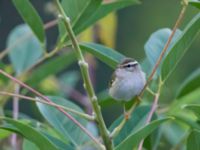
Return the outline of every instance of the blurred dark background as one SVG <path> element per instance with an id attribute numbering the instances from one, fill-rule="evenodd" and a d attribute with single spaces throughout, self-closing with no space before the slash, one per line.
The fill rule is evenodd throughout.
<path id="1" fill-rule="evenodd" d="M 147 40 L 152 33 L 161 28 L 167 27 L 172 28 L 177 18 L 181 8 L 180 0 L 143 0 L 141 4 L 132 6 L 121 10 L 117 12 L 117 17 L 118 19 L 115 43 L 116 43 L 115 48 L 126 56 L 135 58 L 140 62 L 145 58 L 144 45 Z M 186 77 L 199 67 L 199 63 L 200 49 L 199 51 L 200 36 L 198 36 L 184 57 L 179 64 L 176 70 L 169 79 L 166 84 L 166 89 L 164 95 L 161 100 L 163 103 L 167 103 L 174 97 L 176 90 Z M 1 51 L 6 48 L 6 40 L 10 31 L 17 25 L 23 22 L 10 0 L 0 0 L 0 49 Z M 110 77 L 112 70 L 102 63 L 98 61 L 97 77 L 96 90 L 99 92 L 107 87 L 107 83 Z M 44 0 L 33 0 L 31 1 L 39 13 L 42 18 L 44 23 L 54 19 L 54 16 L 49 14 L 45 12 L 45 4 L 50 1 Z M 53 47 L 57 38 L 57 27 L 53 27 L 46 32 L 47 34 L 48 42 L 47 40 L 49 50 Z M 196 8 L 189 6 L 184 21 L 181 26 L 181 30 L 184 27 L 198 10 Z M 111 109 L 104 109 L 104 115 L 106 113 L 107 123 L 110 124 L 114 117 L 120 113 L 113 114 L 110 110 L 114 110 L 117 108 L 115 107 Z M 8 62 L 7 58 L 3 61 Z"/>

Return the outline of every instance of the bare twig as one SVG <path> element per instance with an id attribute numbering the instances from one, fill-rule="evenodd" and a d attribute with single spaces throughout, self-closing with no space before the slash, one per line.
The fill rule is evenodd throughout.
<path id="1" fill-rule="evenodd" d="M 19 111 L 19 98 L 18 97 L 14 97 L 13 100 L 13 118 L 17 120 L 18 119 Z M 15 134 L 12 134 L 10 138 L 11 138 L 11 143 L 13 150 L 18 150 L 17 135 L 18 134 L 13 133 Z M 14 91 L 15 89 L 14 93 L 16 94 L 19 94 L 20 88 L 21 87 L 17 84 L 15 84 L 15 88 Z"/>
<path id="2" fill-rule="evenodd" d="M 75 110 L 61 105 L 59 105 L 55 103 L 54 102 L 50 103 L 46 101 L 42 100 L 38 97 L 34 98 L 27 96 L 22 95 L 8 92 L 0 91 L 0 95 L 4 95 L 9 96 L 20 98 L 19 100 L 23 99 L 35 102 L 37 102 L 49 105 L 54 107 L 58 107 L 63 109 L 67 111 L 77 115 L 90 121 L 93 121 L 94 119 L 94 117 L 89 115 Z"/>

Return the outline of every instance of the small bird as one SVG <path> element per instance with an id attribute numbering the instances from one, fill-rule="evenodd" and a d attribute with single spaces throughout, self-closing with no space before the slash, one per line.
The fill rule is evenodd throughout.
<path id="1" fill-rule="evenodd" d="M 145 74 L 142 70 L 138 62 L 135 60 L 131 58 L 125 58 L 117 67 L 112 76 L 112 80 L 110 82 L 109 93 L 111 97 L 118 101 L 125 101 L 125 102 L 129 101 L 136 96 L 140 94 L 146 83 L 146 79 Z"/>

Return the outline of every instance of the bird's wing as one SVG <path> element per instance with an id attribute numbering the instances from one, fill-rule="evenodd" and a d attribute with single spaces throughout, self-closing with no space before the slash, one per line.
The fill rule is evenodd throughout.
<path id="1" fill-rule="evenodd" d="M 112 86 L 116 78 L 116 73 L 114 71 L 111 77 L 111 80 L 109 82 L 109 88 Z"/>

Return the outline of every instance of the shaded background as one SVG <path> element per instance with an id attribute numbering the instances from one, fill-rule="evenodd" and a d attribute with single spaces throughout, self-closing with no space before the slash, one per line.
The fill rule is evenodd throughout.
<path id="1" fill-rule="evenodd" d="M 135 5 L 121 10 L 117 12 L 117 28 L 115 40 L 115 48 L 126 56 L 135 58 L 140 62 L 145 58 L 144 47 L 145 42 L 147 41 L 150 35 L 158 29 L 167 27 L 171 28 L 174 24 L 177 18 L 180 11 L 180 0 L 143 0 L 141 5 Z M 200 52 L 199 50 L 200 36 L 198 36 L 192 45 L 187 53 L 181 61 L 178 66 L 176 70 L 172 75 L 166 84 L 165 92 L 161 98 L 162 103 L 168 103 L 174 96 L 176 94 L 174 89 L 177 89 L 178 87 L 189 74 L 197 68 L 199 67 L 199 58 Z M 17 25 L 23 23 L 21 18 L 14 7 L 11 1 L 7 0 L 0 0 L 0 50 L 6 49 L 6 40 L 10 31 Z M 112 72 L 113 71 L 104 64 L 98 61 L 98 66 L 96 79 L 98 79 L 96 85 L 96 91 L 99 92 L 106 88 Z M 54 16 L 49 14 L 45 12 L 45 6 L 48 1 L 42 0 L 33 0 L 31 1 L 36 8 L 42 18 L 44 23 L 54 19 Z M 114 118 L 120 114 L 120 106 L 114 106 L 110 109 L 111 106 L 104 110 L 104 115 L 106 116 L 106 120 L 107 124 L 110 124 Z M 56 27 L 53 27 L 46 32 L 47 36 L 48 49 L 52 49 L 56 41 L 58 32 Z M 181 27 L 182 29 L 197 11 L 197 9 L 193 7 L 189 6 L 183 23 Z M 27 112 L 27 104 L 22 103 L 21 110 Z M 75 65 L 69 68 L 73 70 L 78 67 Z M 78 89 L 82 90 L 80 85 L 76 85 Z M 9 63 L 8 58 L 3 61 Z"/>

